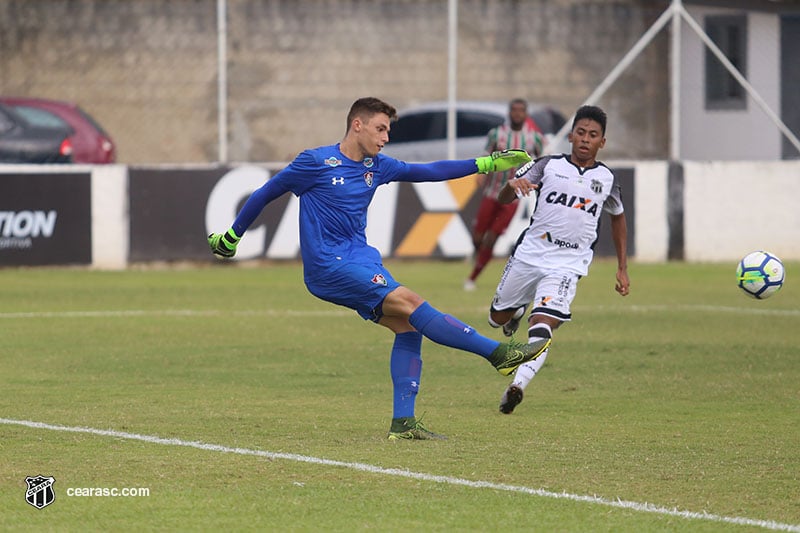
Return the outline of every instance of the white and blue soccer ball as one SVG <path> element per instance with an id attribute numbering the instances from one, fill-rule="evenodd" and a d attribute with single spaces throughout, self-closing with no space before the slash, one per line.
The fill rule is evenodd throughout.
<path id="1" fill-rule="evenodd" d="M 784 266 L 780 259 L 772 253 L 764 251 L 755 251 L 746 255 L 738 264 L 736 272 L 738 286 L 746 295 L 759 299 L 766 299 L 779 291 L 785 281 L 785 273 Z"/>

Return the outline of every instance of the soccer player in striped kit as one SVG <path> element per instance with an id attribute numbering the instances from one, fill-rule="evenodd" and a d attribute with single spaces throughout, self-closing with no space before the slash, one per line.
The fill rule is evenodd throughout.
<path id="1" fill-rule="evenodd" d="M 495 172 L 478 176 L 483 189 L 481 202 L 473 224 L 472 236 L 475 253 L 474 266 L 468 278 L 464 283 L 464 289 L 470 291 L 476 288 L 475 281 L 491 259 L 496 241 L 507 229 L 517 209 L 519 203 L 516 199 L 510 203 L 504 204 L 498 201 L 498 195 L 509 179 L 514 177 L 515 168 L 500 172 Z M 535 158 L 542 154 L 544 142 L 539 128 L 528 114 L 528 105 L 525 99 L 517 98 L 510 101 L 509 108 L 508 121 L 489 131 L 487 138 L 486 152 L 490 154 L 498 150 L 515 149 L 524 150 Z"/>
<path id="2" fill-rule="evenodd" d="M 622 297 L 628 295 L 630 283 L 627 271 L 627 227 L 619 186 L 612 171 L 596 158 L 598 151 L 604 146 L 607 117 L 603 110 L 595 106 L 583 106 L 577 110 L 568 139 L 572 146 L 570 154 L 549 155 L 522 166 L 499 194 L 500 201 L 508 202 L 538 190 L 538 197 L 529 227 L 523 233 L 506 265 L 490 308 L 489 322 L 492 327 L 504 327 L 504 333 L 511 334 L 516 331 L 529 303 L 533 306 L 528 319 L 528 341 L 534 343 L 551 339 L 553 331 L 571 318 L 570 306 L 575 297 L 578 281 L 587 274 L 592 260 L 600 216 L 606 212 L 611 218 L 611 232 L 617 257 L 616 290 Z M 500 411 L 509 415 L 523 399 L 523 391 L 543 365 L 548 353 L 547 349 L 541 356 L 518 367 L 511 383 L 501 398 Z"/>

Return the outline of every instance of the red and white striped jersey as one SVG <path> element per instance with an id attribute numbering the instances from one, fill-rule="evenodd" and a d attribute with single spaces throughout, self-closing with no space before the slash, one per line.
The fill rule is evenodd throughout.
<path id="1" fill-rule="evenodd" d="M 513 130 L 509 124 L 504 124 L 492 129 L 488 134 L 486 148 L 487 153 L 509 149 L 521 149 L 527 151 L 534 159 L 542 154 L 544 140 L 540 131 L 532 119 L 528 118 L 520 130 Z M 509 179 L 514 177 L 515 168 L 504 172 L 488 173 L 483 195 L 496 199 L 500 191 Z"/>

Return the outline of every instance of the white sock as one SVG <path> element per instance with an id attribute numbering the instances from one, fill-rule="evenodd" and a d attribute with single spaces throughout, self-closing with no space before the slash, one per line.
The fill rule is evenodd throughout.
<path id="1" fill-rule="evenodd" d="M 535 376 L 544 364 L 549 350 L 549 349 L 543 352 L 540 356 L 533 360 L 520 365 L 515 374 L 512 384 L 519 387 L 524 390 Z"/>
<path id="2" fill-rule="evenodd" d="M 514 377 L 512 384 L 519 387 L 524 390 L 542 367 L 544 365 L 549 349 L 549 348 L 534 360 L 523 364 L 518 368 Z M 552 337 L 552 330 L 550 326 L 544 323 L 536 323 L 528 329 L 529 339 L 529 343 Z"/>

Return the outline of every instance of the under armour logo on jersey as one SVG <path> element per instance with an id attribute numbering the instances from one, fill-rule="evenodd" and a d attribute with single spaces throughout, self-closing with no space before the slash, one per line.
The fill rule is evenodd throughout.
<path id="1" fill-rule="evenodd" d="M 331 183 L 332 181 L 332 185 L 343 185 L 344 183 L 344 177 L 333 177 Z"/>

